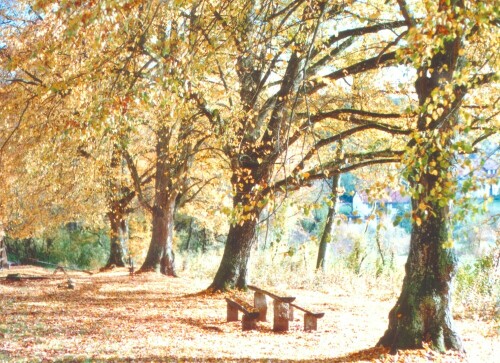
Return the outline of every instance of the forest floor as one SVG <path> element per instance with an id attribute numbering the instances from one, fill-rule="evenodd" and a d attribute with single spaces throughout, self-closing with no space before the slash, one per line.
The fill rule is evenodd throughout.
<path id="1" fill-rule="evenodd" d="M 295 289 L 270 288 L 296 298 L 297 304 L 326 314 L 318 323 L 318 331 L 303 332 L 303 315 L 298 311 L 288 333 L 273 333 L 272 328 L 272 308 L 268 315 L 269 322 L 259 323 L 257 330 L 242 332 L 240 322 L 226 322 L 226 305 L 223 295 L 198 295 L 210 282 L 183 278 L 169 278 L 153 273 L 141 274 L 130 278 L 125 268 L 91 275 L 79 272 L 67 271 L 76 284 L 75 289 L 66 289 L 67 278 L 63 273 L 36 267 L 19 266 L 0 272 L 0 362 L 112 362 L 119 361 L 159 362 L 387 362 L 496 362 L 500 351 L 499 327 L 494 322 L 477 319 L 458 319 L 456 323 L 468 354 L 450 353 L 441 355 L 425 349 L 401 352 L 394 356 L 383 349 L 373 347 L 386 328 L 388 312 L 395 302 L 393 296 L 379 291 L 363 291 L 357 294 L 347 294 L 339 287 L 330 287 L 321 292 Z M 43 276 L 47 279 L 14 281 L 3 279 L 9 273 L 18 273 L 22 276 Z M 252 293 L 243 293 L 248 301 L 252 301 Z"/>

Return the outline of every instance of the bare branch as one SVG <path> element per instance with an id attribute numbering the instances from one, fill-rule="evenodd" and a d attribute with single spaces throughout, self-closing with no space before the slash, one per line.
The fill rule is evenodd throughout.
<path id="1" fill-rule="evenodd" d="M 334 80 L 337 80 L 345 77 L 349 75 L 358 74 L 370 70 L 375 69 L 380 66 L 386 66 L 390 64 L 389 61 L 396 60 L 396 52 L 390 52 L 370 58 L 347 67 L 336 71 L 329 74 L 324 77 Z"/>
<path id="2" fill-rule="evenodd" d="M 315 180 L 320 180 L 328 178 L 336 174 L 342 174 L 367 166 L 388 163 L 393 163 L 400 162 L 400 158 L 404 151 L 393 151 L 389 149 L 375 152 L 354 154 L 348 154 L 340 160 L 335 160 L 320 167 L 316 167 L 305 172 L 301 175 L 308 174 L 307 178 L 300 178 L 297 172 L 283 179 L 272 184 L 262 191 L 263 196 L 274 191 L 279 191 L 285 188 L 288 190 L 295 190 Z M 357 162 L 348 164 L 345 160 L 355 160 Z"/>
<path id="3" fill-rule="evenodd" d="M 182 198 L 188 191 L 192 189 L 196 186 L 201 183 L 201 181 L 197 183 L 193 184 L 188 187 L 184 193 L 178 195 L 182 196 L 181 197 L 179 202 L 176 206 L 176 208 L 182 207 L 183 206 L 188 203 L 189 203 L 195 199 L 204 188 L 214 180 L 218 178 L 217 177 L 213 177 L 203 183 L 192 195 L 187 198 Z"/>
<path id="4" fill-rule="evenodd" d="M 310 122 L 315 123 L 321 121 L 328 118 L 337 118 L 345 114 L 349 115 L 348 118 L 352 117 L 350 115 L 356 115 L 366 117 L 380 118 L 387 119 L 397 118 L 401 118 L 409 116 L 408 114 L 392 113 L 383 113 L 373 112 L 356 109 L 338 109 L 333 111 L 325 112 L 320 112 L 310 117 Z M 415 115 L 409 115 L 413 116 Z"/>
<path id="5" fill-rule="evenodd" d="M 405 20 L 406 24 L 409 28 L 411 28 L 415 26 L 415 21 L 411 16 L 409 12 L 408 7 L 405 0 L 397 0 L 400 10 Z"/>
<path id="6" fill-rule="evenodd" d="M 401 28 L 407 24 L 403 21 L 393 21 L 395 22 L 383 23 L 371 26 L 364 27 L 352 29 L 341 31 L 334 35 L 324 42 L 324 45 L 330 46 L 339 41 L 347 38 L 359 36 L 378 32 L 382 30 Z M 319 50 L 314 50 L 312 54 L 314 58 L 319 52 Z"/>
<path id="7" fill-rule="evenodd" d="M 131 174 L 135 190 L 137 194 L 140 203 L 147 211 L 151 213 L 153 212 L 153 208 L 146 200 L 142 192 L 142 182 L 140 178 L 135 164 L 130 154 L 127 150 L 121 150 L 122 154 L 125 159 L 127 163 L 128 168 Z"/>
<path id="8" fill-rule="evenodd" d="M 20 83 L 32 85 L 40 85 L 40 83 L 19 78 L 13 78 L 11 79 L 6 79 L 6 82 L 15 83 Z"/>
<path id="9" fill-rule="evenodd" d="M 1 163 L 5 148 L 12 138 L 13 136 L 17 131 L 20 127 L 23 120 L 24 116 L 28 109 L 31 103 L 31 101 L 37 96 L 32 96 L 31 98 L 27 100 L 25 106 L 22 111 L 19 117 L 18 121 L 16 125 L 9 134 L 0 148 L 0 165 Z"/>
<path id="10" fill-rule="evenodd" d="M 338 70 L 322 77 L 324 78 L 328 78 L 332 80 L 336 80 L 344 78 L 348 76 L 365 72 L 369 70 L 375 69 L 379 67 L 385 67 L 393 65 L 392 61 L 396 60 L 396 53 L 394 50 L 393 52 L 382 54 L 359 62 L 347 67 Z M 311 86 L 306 88 L 306 94 L 312 94 L 326 86 L 326 83 L 320 81 Z"/>

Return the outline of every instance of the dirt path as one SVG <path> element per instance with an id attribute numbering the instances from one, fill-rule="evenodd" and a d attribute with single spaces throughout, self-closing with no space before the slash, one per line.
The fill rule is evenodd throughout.
<path id="1" fill-rule="evenodd" d="M 10 273 L 18 272 L 27 275 L 45 275 L 51 279 L 15 282 L 0 279 L 0 362 L 44 361 L 185 361 L 209 362 L 222 361 L 245 362 L 257 361 L 397 362 L 454 362 L 467 361 L 460 355 L 454 354 L 439 356 L 424 350 L 402 353 L 397 357 L 387 356 L 383 350 L 371 348 L 386 328 L 387 314 L 394 302 L 386 297 L 365 292 L 356 296 L 349 296 L 332 287 L 324 292 L 315 292 L 303 290 L 286 290 L 287 294 L 297 296 L 297 303 L 327 314 L 318 323 L 318 332 L 303 332 L 302 313 L 297 313 L 288 333 L 278 334 L 272 332 L 272 323 L 260 323 L 257 331 L 241 332 L 241 322 L 225 323 L 226 306 L 223 296 L 192 296 L 207 286 L 209 282 L 179 278 L 167 278 L 153 273 L 130 278 L 125 270 L 93 275 L 70 273 L 77 287 L 73 290 L 66 289 L 66 277 L 60 273 L 53 275 L 51 271 L 35 268 L 13 270 L 0 272 L 0 277 Z M 479 321 L 458 321 L 458 326 L 465 341 L 469 362 L 495 362 L 500 341 L 494 325 Z M 246 297 L 251 302 L 251 292 Z"/>

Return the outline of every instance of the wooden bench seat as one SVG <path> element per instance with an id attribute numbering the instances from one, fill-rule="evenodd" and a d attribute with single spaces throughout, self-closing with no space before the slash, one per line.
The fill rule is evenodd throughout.
<path id="1" fill-rule="evenodd" d="M 227 322 L 238 321 L 238 313 L 240 310 L 243 314 L 242 321 L 242 330 L 244 331 L 256 329 L 257 325 L 257 320 L 259 317 L 259 310 L 253 307 L 249 304 L 235 297 L 230 298 L 226 298 L 227 306 Z"/>
<path id="2" fill-rule="evenodd" d="M 300 310 L 304 312 L 304 330 L 308 331 L 311 330 L 317 330 L 317 320 L 321 318 L 326 314 L 324 313 L 314 313 L 310 311 L 295 304 L 290 303 L 290 320 L 293 320 L 293 309 L 296 309 Z"/>
<path id="3" fill-rule="evenodd" d="M 254 306 L 259 312 L 259 321 L 266 321 L 267 309 L 267 304 L 266 295 L 270 297 L 274 300 L 274 311 L 273 330 L 278 332 L 281 331 L 289 331 L 290 304 L 296 299 L 295 297 L 279 296 L 273 293 L 249 284 L 248 288 L 254 292 Z"/>
<path id="4" fill-rule="evenodd" d="M 260 321 L 266 321 L 267 309 L 267 303 L 266 296 L 268 296 L 274 300 L 274 314 L 273 331 L 289 331 L 289 321 L 294 321 L 294 308 L 304 312 L 304 330 L 317 330 L 317 320 L 323 317 L 325 313 L 315 313 L 299 306 L 294 303 L 296 297 L 290 297 L 280 296 L 268 291 L 257 287 L 253 285 L 248 285 L 248 288 L 254 292 L 254 305 L 256 309 L 258 309 L 260 313 L 259 318 Z"/>

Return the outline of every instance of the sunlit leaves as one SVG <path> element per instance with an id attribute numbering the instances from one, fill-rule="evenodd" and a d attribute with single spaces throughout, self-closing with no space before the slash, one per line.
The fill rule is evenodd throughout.
<path id="1" fill-rule="evenodd" d="M 439 3 L 430 1 L 411 2 L 414 26 L 405 25 L 395 4 L 380 1 L 368 3 L 346 2 L 298 2 L 289 8 L 290 2 L 141 1 L 63 2 L 40 0 L 32 8 L 41 16 L 26 24 L 26 30 L 1 28 L 7 45 L 0 65 L 19 80 L 7 86 L 12 95 L 2 112 L 8 131 L 17 125 L 19 112 L 31 97 L 35 97 L 25 120 L 32 120 L 22 130 L 12 147 L 35 141 L 38 134 L 46 136 L 40 152 L 26 154 L 26 169 L 47 176 L 51 166 L 49 148 L 79 150 L 79 155 L 92 155 L 95 166 L 88 169 L 89 174 L 109 177 L 110 146 L 115 144 L 130 152 L 141 173 L 152 169 L 156 160 L 154 142 L 162 137 L 168 141 L 165 160 L 171 167 L 168 171 L 169 190 L 187 190 L 181 183 L 193 176 L 195 182 L 210 179 L 212 174 L 229 181 L 228 168 L 233 175 L 232 191 L 225 185 L 210 189 L 219 197 L 236 197 L 234 210 L 226 205 L 224 209 L 234 223 L 255 218 L 259 211 L 272 206 L 272 199 L 278 191 L 284 193 L 362 162 L 366 152 L 401 149 L 407 144 L 408 136 L 394 130 L 417 129 L 417 117 L 425 124 L 409 136 L 416 144 L 408 148 L 404 163 L 415 170 L 405 169 L 405 175 L 420 184 L 427 176 L 437 179 L 437 184 L 422 201 L 428 207 L 434 199 L 442 203 L 457 192 L 451 181 L 457 175 L 450 169 L 455 155 L 473 152 L 477 146 L 467 135 L 494 133 L 495 95 L 498 91 L 493 85 L 486 93 L 469 91 L 488 82 L 484 76 L 497 68 L 498 58 L 492 51 L 498 47 L 498 36 L 489 30 L 498 13 L 492 1 L 440 9 Z M 460 37 L 465 45 L 456 51 L 462 62 L 456 67 L 445 62 L 437 67 L 432 62 L 454 37 Z M 418 105 L 412 85 L 415 77 L 438 82 Z M 204 155 L 186 162 L 185 156 L 193 157 L 199 141 L 216 135 Z M 381 69 L 394 61 L 377 63 L 381 56 L 397 50 L 399 66 Z M 322 118 L 326 114 L 340 109 L 373 112 L 374 116 L 344 113 Z M 348 67 L 374 58 L 368 69 Z M 458 117 L 451 115 L 462 101 L 472 107 L 461 109 Z M 343 136 L 358 125 L 367 129 Z M 441 122 L 454 122 L 453 127 L 443 130 Z M 125 185 L 129 176 L 125 170 L 119 181 Z M 401 114 L 401 117 L 385 118 L 376 114 Z M 412 194 L 416 197 L 424 188 L 418 184 Z M 430 151 L 442 152 L 441 157 L 433 158 Z M 273 189 L 273 182 L 284 180 L 283 184 Z M 201 170 L 187 171 L 194 164 Z M 383 24 L 380 30 L 366 30 Z M 207 165 L 217 165 L 214 171 Z"/>

